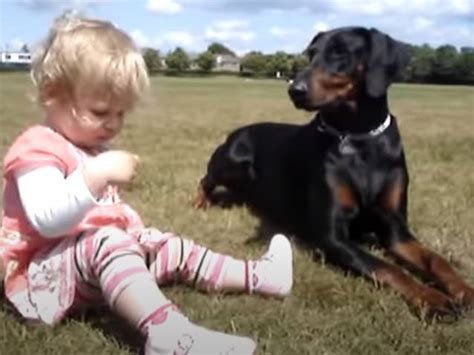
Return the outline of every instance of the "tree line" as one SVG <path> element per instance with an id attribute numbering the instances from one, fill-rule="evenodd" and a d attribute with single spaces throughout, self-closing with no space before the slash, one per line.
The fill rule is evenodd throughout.
<path id="1" fill-rule="evenodd" d="M 464 47 L 459 50 L 453 45 L 445 45 L 434 48 L 426 44 L 421 46 L 411 46 L 411 62 L 402 80 L 407 82 L 474 85 L 474 47 Z M 205 51 L 194 56 L 194 58 L 182 48 L 178 47 L 165 55 L 161 54 L 159 50 L 147 48 L 142 52 L 150 73 L 165 72 L 169 74 L 181 74 L 187 72 L 212 73 L 216 68 L 216 56 L 221 55 L 237 57 L 231 49 L 219 43 L 212 43 Z M 253 51 L 240 58 L 240 66 L 236 73 L 243 76 L 266 77 L 274 77 L 278 74 L 282 78 L 291 78 L 309 62 L 304 53 L 291 54 L 280 51 L 273 54 L 264 54 L 257 51 Z"/>
<path id="2" fill-rule="evenodd" d="M 145 48 L 143 51 L 144 58 L 148 68 L 151 73 L 160 72 L 164 71 L 170 74 L 180 74 L 191 71 L 205 73 L 209 73 L 216 69 L 217 63 L 216 58 L 220 55 L 237 59 L 237 55 L 229 48 L 219 43 L 212 43 L 204 52 L 197 54 L 192 60 L 190 55 L 183 48 L 178 47 L 163 56 L 158 50 L 151 48 Z M 278 72 L 281 77 L 291 78 L 309 62 L 304 54 L 288 54 L 282 51 L 270 55 L 255 51 L 247 54 L 243 57 L 239 59 L 239 65 L 236 73 L 243 76 L 268 77 L 274 77 Z"/>
<path id="3" fill-rule="evenodd" d="M 416 82 L 436 83 L 447 84 L 465 84 L 474 85 L 474 47 L 464 47 L 459 50 L 455 47 L 451 45 L 444 45 L 435 49 L 425 44 L 424 46 L 412 46 L 412 58 L 406 74 L 405 81 Z"/>
<path id="4" fill-rule="evenodd" d="M 411 61 L 401 81 L 421 83 L 456 84 L 474 85 L 474 47 L 462 47 L 458 50 L 455 46 L 445 45 L 434 48 L 426 44 L 421 46 L 411 46 Z M 151 48 L 143 49 L 144 58 L 150 73 L 164 72 L 168 74 L 198 73 L 207 74 L 216 71 L 216 57 L 220 55 L 237 58 L 236 53 L 221 43 L 212 43 L 205 51 L 193 56 L 180 47 L 164 55 L 159 50 Z M 226 73 L 254 77 L 271 77 L 292 78 L 309 62 L 304 53 L 290 54 L 280 51 L 273 54 L 264 54 L 254 50 L 239 59 L 239 67 L 231 72 L 223 70 Z M 24 45 L 21 52 L 29 52 L 28 46 Z"/>

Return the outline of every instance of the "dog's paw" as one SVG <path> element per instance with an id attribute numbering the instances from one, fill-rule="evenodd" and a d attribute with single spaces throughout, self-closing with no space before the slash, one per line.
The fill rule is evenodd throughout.
<path id="1" fill-rule="evenodd" d="M 466 285 L 465 286 L 453 296 L 456 301 L 463 309 L 468 310 L 473 310 L 474 308 L 474 289 Z"/>
<path id="2" fill-rule="evenodd" d="M 425 286 L 410 303 L 414 306 L 419 316 L 423 319 L 431 320 L 435 319 L 447 321 L 449 319 L 455 320 L 460 317 L 461 309 L 458 303 L 450 297 L 439 291 Z"/>
<path id="3" fill-rule="evenodd" d="M 209 208 L 211 204 L 210 202 L 204 195 L 200 194 L 192 201 L 192 206 L 196 209 L 205 209 Z"/>

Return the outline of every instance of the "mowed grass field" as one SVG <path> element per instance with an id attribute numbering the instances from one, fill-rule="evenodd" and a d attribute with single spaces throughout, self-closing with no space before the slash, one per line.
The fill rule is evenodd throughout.
<path id="1" fill-rule="evenodd" d="M 231 130 L 242 125 L 260 121 L 304 123 L 312 116 L 294 109 L 286 95 L 286 82 L 235 78 L 176 78 L 154 77 L 150 95 L 127 121 L 123 133 L 114 145 L 137 153 L 142 159 L 138 178 L 125 193 L 127 199 L 140 212 L 148 224 L 189 237 L 218 251 L 241 257 L 259 257 L 267 246 L 255 240 L 257 221 L 244 209 L 200 211 L 191 207 L 197 183 L 204 172 L 209 155 Z M 359 354 L 424 354 L 474 355 L 474 316 L 472 312 L 453 324 L 427 323 L 415 317 L 401 299 L 390 290 L 376 289 L 366 280 L 348 276 L 329 266 L 314 262 L 307 251 L 295 248 L 295 280 L 293 294 L 284 301 L 245 295 L 210 295 L 182 286 L 169 287 L 163 290 L 193 321 L 214 329 L 253 337 L 258 343 L 258 354 L 319 354 L 336 355 Z M 470 283 L 474 284 L 474 87 L 395 85 L 390 90 L 391 110 L 399 119 L 411 175 L 409 215 L 413 230 L 424 243 L 447 257 Z M 0 303 L 0 354 L 133 354 L 139 351 L 139 342 L 133 332 L 118 319 L 102 311 L 76 317 L 54 328 L 25 326 L 20 323 L 2 299 Z M 28 125 L 41 120 L 41 113 L 30 100 L 33 90 L 26 73 L 2 73 L 0 77 L 0 152 L 2 156 L 15 136 Z"/>

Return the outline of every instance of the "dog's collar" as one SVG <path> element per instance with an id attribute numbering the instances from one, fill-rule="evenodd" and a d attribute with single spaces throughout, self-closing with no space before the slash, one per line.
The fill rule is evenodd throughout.
<path id="1" fill-rule="evenodd" d="M 318 120 L 318 124 L 317 129 L 321 132 L 326 132 L 337 137 L 339 140 L 338 148 L 341 154 L 346 155 L 351 155 L 356 153 L 356 149 L 351 141 L 355 140 L 359 141 L 375 137 L 381 134 L 390 126 L 391 122 L 391 115 L 387 114 L 385 121 L 379 126 L 366 133 L 355 134 L 351 133 L 345 133 L 341 132 L 326 122 L 320 114 Z"/>
<path id="2" fill-rule="evenodd" d="M 318 122 L 319 120 L 318 130 L 322 132 L 327 132 L 337 137 L 342 140 L 345 139 L 349 139 L 362 140 L 368 138 L 377 136 L 384 132 L 390 125 L 391 121 L 391 116 L 389 112 L 386 118 L 382 124 L 367 133 L 362 133 L 358 134 L 342 132 L 327 123 L 321 115 L 319 117 Z"/>

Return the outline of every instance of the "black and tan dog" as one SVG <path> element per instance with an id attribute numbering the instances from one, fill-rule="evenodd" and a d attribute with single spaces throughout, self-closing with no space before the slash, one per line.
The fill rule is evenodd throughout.
<path id="1" fill-rule="evenodd" d="M 474 307 L 474 292 L 443 258 L 420 244 L 407 226 L 407 197 L 408 175 L 401 138 L 395 117 L 389 111 L 387 100 L 387 88 L 409 62 L 409 47 L 376 30 L 352 27 L 336 29 L 316 35 L 307 49 L 310 63 L 295 79 L 289 89 L 289 94 L 296 108 L 319 112 L 309 124 L 297 125 L 270 123 L 255 124 L 238 129 L 229 135 L 225 143 L 218 147 L 209 161 L 207 173 L 200 183 L 200 195 L 197 201 L 199 207 L 224 203 L 247 205 L 259 216 L 275 225 L 281 231 L 290 233 L 323 253 L 327 261 L 391 287 L 403 296 L 409 304 L 429 315 L 457 314 L 461 306 L 468 308 Z M 417 282 L 399 268 L 376 257 L 361 247 L 360 242 L 368 236 L 373 236 L 379 245 L 412 269 L 435 280 L 444 292 Z"/>

